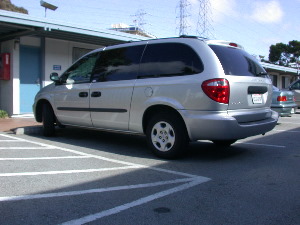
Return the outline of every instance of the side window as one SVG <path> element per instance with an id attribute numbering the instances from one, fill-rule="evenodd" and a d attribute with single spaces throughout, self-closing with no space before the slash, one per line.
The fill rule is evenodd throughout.
<path id="1" fill-rule="evenodd" d="M 99 59 L 97 61 L 94 74 L 93 81 L 110 81 L 127 80 L 136 79 L 138 72 L 140 60 L 145 47 L 145 45 L 139 45 L 141 46 L 136 46 L 114 49 L 108 50 L 104 50 L 100 55 Z"/>
<path id="2" fill-rule="evenodd" d="M 91 81 L 91 76 L 98 54 L 99 53 L 93 53 L 82 58 L 70 67 L 61 77 L 62 84 L 63 83 L 71 84 L 74 83 L 86 83 Z"/>
<path id="3" fill-rule="evenodd" d="M 140 68 L 140 72 L 139 77 L 142 78 L 152 77 L 171 76 L 177 76 L 190 75 L 200 73 L 203 71 L 203 66 L 202 62 L 199 57 L 194 50 L 190 47 L 184 44 L 178 43 L 164 43 L 162 44 L 150 44 L 147 46 L 141 62 Z"/>

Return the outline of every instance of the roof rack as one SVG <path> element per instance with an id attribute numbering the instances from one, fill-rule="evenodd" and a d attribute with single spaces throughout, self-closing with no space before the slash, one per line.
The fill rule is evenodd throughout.
<path id="1" fill-rule="evenodd" d="M 181 35 L 178 37 L 183 38 L 191 38 L 204 40 L 208 40 L 208 38 L 204 37 L 197 36 L 191 35 Z"/>
<path id="2" fill-rule="evenodd" d="M 178 37 L 183 38 L 193 38 L 198 39 L 198 36 L 188 35 L 181 35 Z"/>

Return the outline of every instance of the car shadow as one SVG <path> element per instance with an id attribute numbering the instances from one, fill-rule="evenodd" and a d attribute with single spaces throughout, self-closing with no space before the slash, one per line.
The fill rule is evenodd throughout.
<path id="1" fill-rule="evenodd" d="M 111 132 L 69 127 L 65 128 L 57 128 L 56 133 L 54 137 L 45 137 L 39 134 L 31 135 L 46 140 L 58 142 L 62 144 L 73 145 L 77 147 L 87 148 L 112 154 L 116 154 L 130 157 L 134 157 L 154 159 L 158 159 L 148 148 L 146 138 L 144 135 L 132 134 L 127 134 L 115 132 Z M 182 157 L 177 160 L 194 160 L 194 159 L 203 161 L 220 160 L 227 158 L 237 157 L 238 156 L 247 153 L 247 146 L 238 146 L 234 145 L 227 147 L 218 146 L 209 141 L 196 141 L 189 144 L 183 157 Z"/>
<path id="2" fill-rule="evenodd" d="M 228 214 L 232 222 L 237 218 L 229 213 L 235 210 L 243 217 L 248 217 L 249 211 L 240 209 L 241 202 L 245 204 L 243 208 L 247 208 L 249 199 L 247 187 L 259 183 L 255 186 L 261 196 L 269 196 L 271 187 L 266 188 L 266 183 L 273 184 L 278 178 L 277 174 L 270 176 L 269 168 L 276 167 L 275 172 L 287 169 L 282 164 L 282 160 L 288 159 L 291 166 L 287 171 L 291 176 L 290 181 L 298 176 L 293 174 L 294 165 L 298 162 L 299 157 L 296 138 L 290 138 L 291 133 L 274 132 L 267 136 L 259 136 L 244 140 L 229 147 L 219 147 L 208 141 L 199 141 L 191 143 L 187 149 L 187 155 L 174 163 L 169 160 L 158 160 L 148 149 L 145 136 L 139 135 L 130 135 L 69 127 L 65 129 L 57 129 L 56 137 L 45 137 L 41 135 L 31 135 L 44 143 L 48 141 L 56 141 L 55 146 L 63 147 L 74 150 L 90 153 L 112 159 L 110 167 L 101 157 L 96 161 L 97 166 L 107 168 L 118 166 L 113 160 L 119 158 L 114 155 L 120 155 L 120 160 L 126 162 L 128 158 L 135 157 L 141 158 L 138 163 L 152 165 L 148 167 L 137 167 L 132 169 L 99 173 L 96 177 L 93 173 L 88 173 L 64 176 L 60 175 L 55 177 L 49 176 L 32 176 L 30 182 L 23 182 L 22 187 L 29 190 L 44 183 L 50 186 L 38 191 L 30 191 L 34 196 L 26 200 L 18 201 L 18 205 L 13 201 L 2 202 L 0 208 L 2 216 L 0 223 L 9 220 L 14 214 L 12 224 L 16 224 L 21 220 L 27 224 L 57 224 L 86 216 L 93 213 L 106 212 L 121 206 L 126 209 L 126 205 L 132 204 L 166 191 L 176 189 L 181 183 L 168 184 L 159 186 L 152 186 L 158 182 L 180 179 L 186 175 L 198 174 L 213 179 L 202 187 L 203 194 L 226 188 L 230 192 L 240 192 L 243 198 L 229 199 L 236 202 L 232 205 L 229 203 L 228 210 L 224 212 L 224 208 L 219 209 L 215 206 L 228 204 L 228 199 L 222 191 L 219 196 L 209 195 L 213 200 L 194 203 L 195 194 L 202 193 L 199 186 L 195 192 L 181 192 L 179 196 L 184 206 L 171 204 L 174 196 L 147 205 L 147 216 L 160 219 L 155 210 L 160 209 L 168 204 L 168 209 L 174 213 L 170 214 L 174 219 L 178 214 L 177 208 L 181 210 L 185 222 L 189 222 L 186 215 L 193 213 L 193 216 L 198 216 L 200 212 L 193 207 L 205 202 L 205 207 L 213 209 L 215 217 L 211 218 L 211 211 L 206 216 L 212 220 L 210 224 L 217 224 L 221 222 L 214 219 L 220 217 L 228 219 Z M 58 164 L 56 170 L 64 166 L 75 169 L 79 167 L 76 163 L 65 161 L 64 165 Z M 282 140 L 286 140 L 286 144 L 295 148 L 278 148 L 274 147 L 280 144 Z M 291 186 L 286 179 L 280 186 L 279 192 Z M 131 221 L 136 221 L 141 214 L 130 212 Z M 161 170 L 155 170 L 154 167 L 167 170 L 180 171 L 180 173 L 165 173 Z M 107 224 L 112 217 L 101 218 L 101 224 Z M 244 181 L 233 181 L 238 177 L 248 174 Z M 150 184 L 145 188 L 132 188 L 141 184 Z M 270 207 L 265 203 L 259 203 L 264 205 L 263 209 L 267 211 Z M 81 164 L 88 168 L 96 163 L 92 163 Z M 155 162 L 147 164 L 148 159 L 157 159 Z M 300 132 L 300 128 L 289 130 L 293 132 Z M 12 186 L 20 184 L 19 177 Z M 264 143 L 271 143 L 275 145 L 267 147 Z M 52 166 L 52 162 L 48 162 L 44 167 Z M 261 210 L 257 210 L 256 215 L 261 215 Z M 159 224 L 157 219 L 153 224 Z M 277 196 L 275 191 L 273 197 Z M 290 198 L 294 198 L 293 193 Z"/>

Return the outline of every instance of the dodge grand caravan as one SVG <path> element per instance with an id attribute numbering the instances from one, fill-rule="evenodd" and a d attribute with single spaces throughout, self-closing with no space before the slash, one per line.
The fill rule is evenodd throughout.
<path id="1" fill-rule="evenodd" d="M 124 44 L 97 49 L 82 57 L 60 76 L 56 73 L 50 74 L 50 79 L 55 82 L 43 88 L 35 97 L 34 110 L 36 121 L 43 123 L 43 135 L 52 136 L 55 132 L 55 126 L 74 126 L 114 131 L 128 132 L 145 134 L 150 148 L 157 156 L 165 158 L 173 158 L 182 155 L 190 141 L 203 140 L 209 140 L 218 145 L 229 146 L 237 140 L 251 136 L 263 134 L 273 129 L 278 119 L 278 114 L 270 109 L 272 97 L 272 84 L 265 71 L 259 63 L 238 44 L 224 41 L 212 41 L 189 37 L 158 39 Z"/>

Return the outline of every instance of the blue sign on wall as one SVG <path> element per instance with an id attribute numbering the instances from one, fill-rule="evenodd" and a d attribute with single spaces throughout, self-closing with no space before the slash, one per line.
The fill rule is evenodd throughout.
<path id="1" fill-rule="evenodd" d="M 53 65 L 53 70 L 60 71 L 61 71 L 61 65 Z"/>

